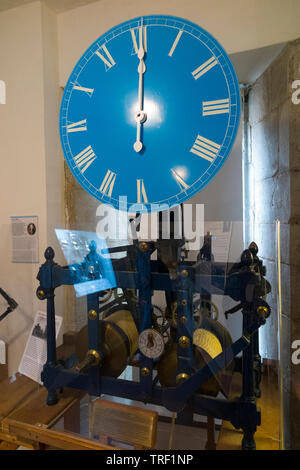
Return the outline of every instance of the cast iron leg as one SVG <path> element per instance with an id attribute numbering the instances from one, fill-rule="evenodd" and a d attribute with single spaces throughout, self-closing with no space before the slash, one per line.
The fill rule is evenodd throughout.
<path id="1" fill-rule="evenodd" d="M 56 389 L 48 389 L 48 393 L 46 402 L 48 406 L 49 405 L 55 405 L 58 401 L 57 392 L 56 394 Z"/>
<path id="2" fill-rule="evenodd" d="M 244 436 L 242 440 L 242 449 L 245 450 L 256 450 L 256 445 L 254 437 L 255 431 L 253 432 L 248 430 L 244 430 Z"/>

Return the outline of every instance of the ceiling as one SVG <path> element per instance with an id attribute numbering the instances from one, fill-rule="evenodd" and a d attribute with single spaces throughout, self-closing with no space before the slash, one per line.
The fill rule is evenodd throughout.
<path id="1" fill-rule="evenodd" d="M 252 50 L 245 51 L 237 53 L 231 54 L 230 57 L 236 71 L 238 77 L 239 83 L 244 84 L 250 84 L 256 81 L 258 77 L 262 74 L 275 59 L 279 54 L 282 50 L 286 43 L 281 43 L 274 45 L 260 48 Z"/>
<path id="2" fill-rule="evenodd" d="M 239 82 L 243 84 L 249 84 L 255 82 L 256 80 L 273 61 L 281 51 L 285 45 L 285 43 L 274 45 L 253 50 L 245 51 L 229 55 L 232 61 L 238 76 Z M 95 2 L 100 0 L 40 0 L 50 8 L 58 13 Z M 0 0 L 0 11 L 7 10 L 19 6 L 30 3 L 35 0 Z"/>
<path id="3" fill-rule="evenodd" d="M 53 10 L 58 13 L 94 2 L 99 0 L 40 0 Z M 8 10 L 9 9 L 30 3 L 35 0 L 0 0 L 0 11 Z"/>

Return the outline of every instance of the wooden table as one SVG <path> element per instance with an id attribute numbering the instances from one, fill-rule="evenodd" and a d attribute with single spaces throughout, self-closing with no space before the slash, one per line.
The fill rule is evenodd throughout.
<path id="1" fill-rule="evenodd" d="M 59 399 L 57 404 L 50 406 L 46 405 L 47 390 L 36 382 L 23 375 L 17 374 L 16 380 L 12 382 L 7 378 L 0 380 L 0 450 L 15 450 L 21 445 L 33 449 L 57 448 L 62 449 L 87 449 L 92 450 L 111 449 L 111 447 L 83 438 L 80 434 L 80 401 L 87 392 L 73 389 L 64 388 L 62 393 L 59 393 Z M 74 343 L 75 333 L 66 333 L 63 338 L 63 344 L 57 348 L 57 359 L 67 357 L 74 352 Z M 64 421 L 64 431 L 58 431 L 51 429 L 62 417 Z"/>
<path id="2" fill-rule="evenodd" d="M 86 392 L 65 388 L 59 395 L 58 404 L 50 406 L 46 405 L 47 390 L 25 376 L 18 374 L 16 380 L 12 383 L 7 379 L 0 382 L 0 450 L 16 450 L 20 445 L 33 449 L 57 448 L 66 450 L 93 449 L 98 450 L 113 449 L 109 446 L 94 442 L 79 435 L 80 429 L 80 401 Z M 64 431 L 57 431 L 50 428 L 62 418 L 64 418 Z"/>

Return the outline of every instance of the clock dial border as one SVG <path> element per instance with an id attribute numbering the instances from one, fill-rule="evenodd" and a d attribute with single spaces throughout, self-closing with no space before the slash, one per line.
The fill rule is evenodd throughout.
<path id="1" fill-rule="evenodd" d="M 227 159 L 233 146 L 238 131 L 240 112 L 240 99 L 239 86 L 235 72 L 230 60 L 223 48 L 213 36 L 202 28 L 186 19 L 165 15 L 152 15 L 132 19 L 114 27 L 98 38 L 86 51 L 73 69 L 65 89 L 60 112 L 60 129 L 61 141 L 66 161 L 74 177 L 87 192 L 101 202 L 112 205 L 117 209 L 126 210 L 133 205 L 140 212 L 148 212 L 161 210 L 153 206 L 164 204 L 171 208 L 191 198 L 203 189 L 214 177 L 219 171 Z M 77 93 L 92 93 L 92 89 L 87 88 L 88 84 L 75 85 L 76 81 L 82 70 L 98 50 L 104 45 L 106 56 L 109 62 L 109 69 L 114 66 L 116 59 L 106 54 L 109 49 L 109 42 L 119 35 L 140 27 L 142 21 L 144 26 L 160 26 L 172 28 L 178 31 L 174 36 L 174 42 L 169 50 L 166 46 L 166 56 L 172 57 L 178 46 L 178 42 L 182 40 L 183 33 L 187 33 L 205 43 L 206 47 L 211 50 L 212 56 L 216 57 L 226 81 L 229 94 L 230 108 L 228 126 L 222 142 L 218 143 L 219 147 L 218 151 L 210 166 L 190 185 L 178 184 L 178 192 L 163 200 L 147 202 L 127 201 L 120 205 L 119 196 L 115 198 L 110 190 L 101 193 L 99 184 L 97 188 L 86 178 L 83 171 L 86 165 L 80 169 L 74 161 L 78 155 L 73 155 L 68 135 L 76 130 L 75 123 L 70 125 L 67 120 L 68 110 L 68 105 L 75 87 Z M 198 79 L 199 71 L 201 64 L 193 71 L 186 71 Z M 191 143 L 191 152 L 200 135 L 201 130 L 195 137 L 195 141 Z M 77 126 L 85 126 L 84 115 L 82 121 L 77 122 Z M 106 167 L 103 171 L 105 177 L 106 172 L 116 173 Z M 235 108 L 235 112 L 232 111 L 232 104 Z M 100 176 L 99 183 L 103 181 Z M 78 88 L 84 89 L 79 92 Z M 228 76 L 231 81 L 228 83 Z M 66 131 L 69 125 L 69 132 Z M 91 159 L 88 163 L 92 163 Z"/>

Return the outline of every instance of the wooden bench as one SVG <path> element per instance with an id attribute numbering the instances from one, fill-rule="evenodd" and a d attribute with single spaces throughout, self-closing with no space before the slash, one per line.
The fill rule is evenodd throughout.
<path id="1" fill-rule="evenodd" d="M 98 434 L 101 442 L 107 445 L 112 441 L 119 441 L 129 445 L 136 449 L 151 449 L 155 446 L 157 433 L 157 428 L 158 414 L 157 412 L 133 406 L 101 399 L 97 399 L 93 402 L 91 416 L 92 414 L 91 430 L 92 434 Z"/>

